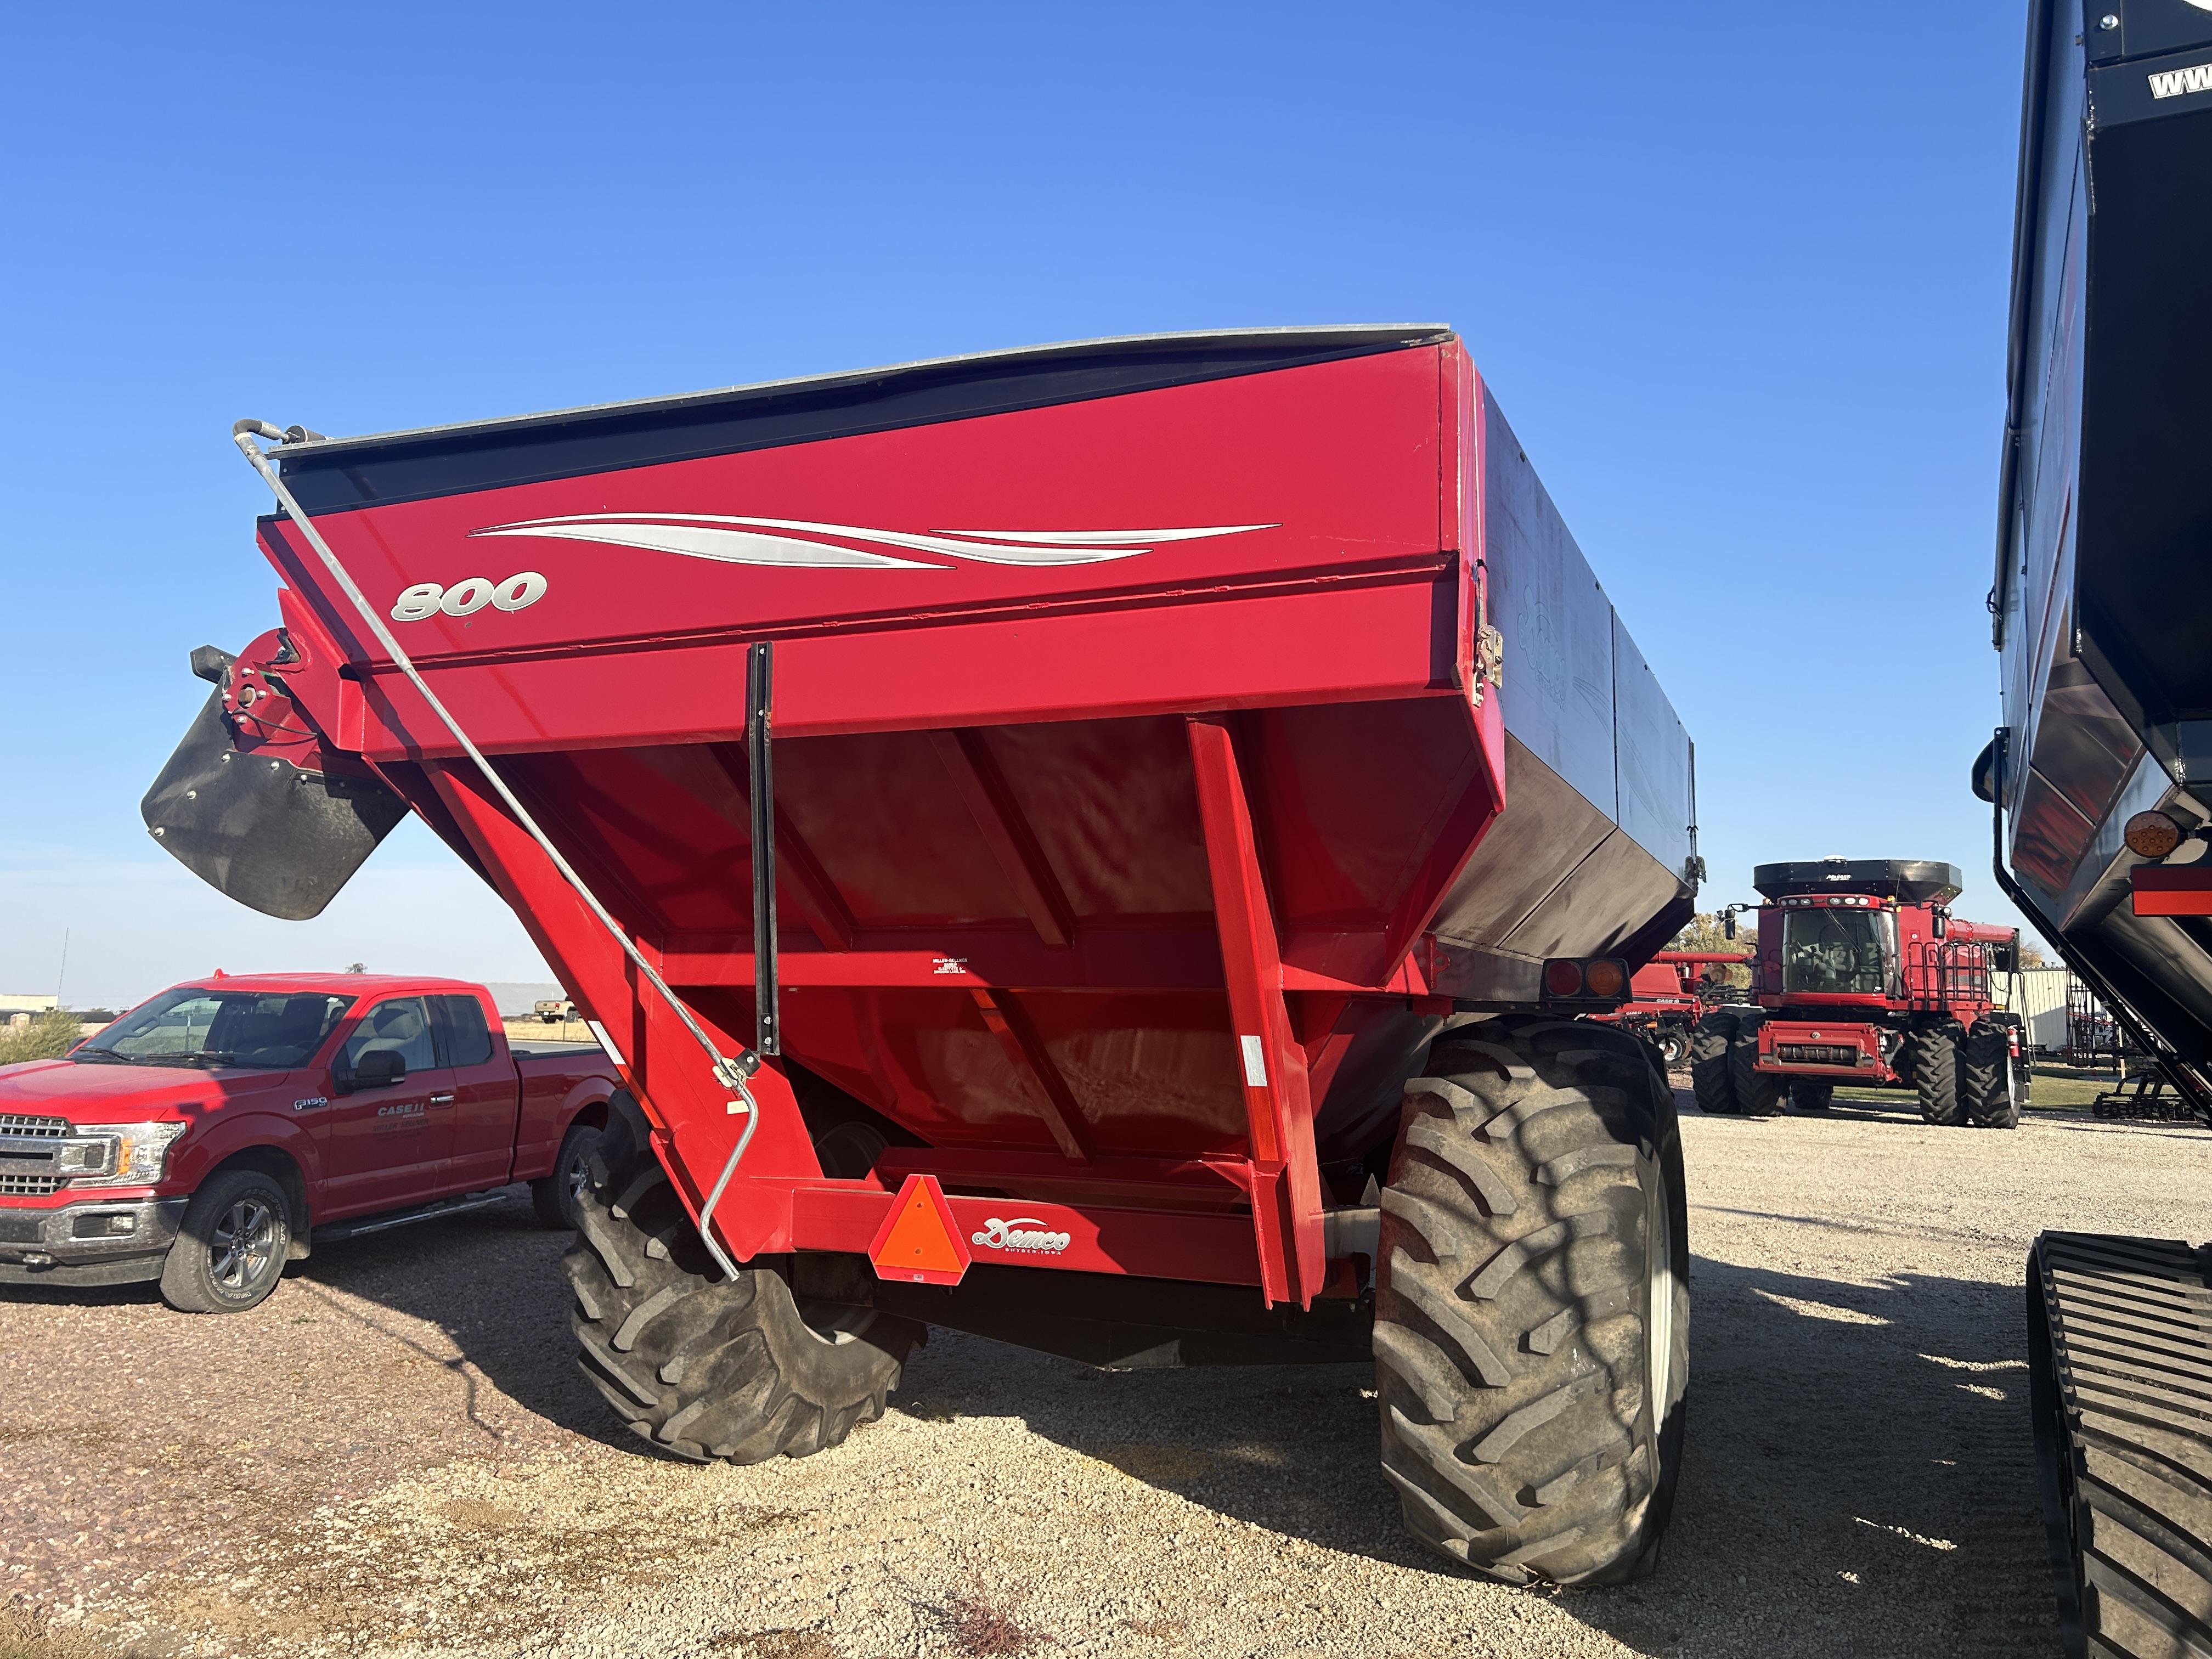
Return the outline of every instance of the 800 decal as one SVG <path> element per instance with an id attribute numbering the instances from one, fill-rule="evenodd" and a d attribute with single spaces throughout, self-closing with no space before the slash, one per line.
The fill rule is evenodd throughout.
<path id="1" fill-rule="evenodd" d="M 539 573 L 526 570 L 496 583 L 485 577 L 469 577 L 448 588 L 431 581 L 412 585 L 401 592 L 389 613 L 392 620 L 401 622 L 422 620 L 441 613 L 465 617 L 489 605 L 504 611 L 516 611 L 536 603 L 548 590 L 547 578 Z"/>

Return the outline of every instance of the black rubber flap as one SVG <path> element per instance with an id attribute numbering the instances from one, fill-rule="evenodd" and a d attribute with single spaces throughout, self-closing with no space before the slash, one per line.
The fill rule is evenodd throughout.
<path id="1" fill-rule="evenodd" d="M 377 780 L 324 775 L 264 754 L 243 754 L 235 748 L 219 689 L 206 702 L 142 803 L 142 817 L 158 842 L 188 868 L 230 898 L 279 920 L 305 920 L 318 915 L 408 811 L 400 797 Z"/>
<path id="2" fill-rule="evenodd" d="M 1963 878 L 1960 867 L 1939 861 L 1901 860 L 1859 860 L 1837 859 L 1759 865 L 1753 870 L 1753 887 L 1767 899 L 1823 891 L 1893 897 L 1905 903 L 1946 903 L 1962 891 Z"/>

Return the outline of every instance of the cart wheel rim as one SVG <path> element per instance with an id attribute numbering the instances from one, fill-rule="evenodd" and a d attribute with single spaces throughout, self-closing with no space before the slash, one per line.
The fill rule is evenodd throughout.
<path id="1" fill-rule="evenodd" d="M 216 1285 L 231 1295 L 241 1295 L 256 1288 L 270 1273 L 277 1259 L 277 1218 L 273 1206 L 258 1199 L 246 1196 L 229 1206 L 210 1234 L 210 1275 Z"/>
<path id="2" fill-rule="evenodd" d="M 1645 1364 L 1648 1407 L 1655 1438 L 1660 1432 L 1671 1400 L 1676 1308 L 1676 1265 L 1674 1261 L 1671 1203 L 1662 1168 L 1649 1189 L 1646 1208 L 1648 1265 L 1645 1319 Z"/>

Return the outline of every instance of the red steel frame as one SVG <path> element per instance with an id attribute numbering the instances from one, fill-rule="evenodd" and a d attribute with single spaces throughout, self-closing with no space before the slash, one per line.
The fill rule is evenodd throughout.
<path id="1" fill-rule="evenodd" d="M 759 1127 L 714 1223 L 737 1259 L 799 1249 L 866 1253 L 908 1176 L 1020 1196 L 945 1195 L 963 1237 L 1006 1220 L 1068 1237 L 1060 1253 L 993 1255 L 1006 1264 L 1255 1285 L 1271 1305 L 1355 1291 L 1349 1264 L 1328 1261 L 1314 1125 L 1319 1098 L 1348 1050 L 1355 1003 L 1448 1011 L 1429 989 L 1423 929 L 1504 804 L 1504 725 L 1474 655 L 1484 605 L 1481 398 L 1474 368 L 1456 343 L 1146 397 L 1204 398 L 1231 412 L 1290 397 L 1295 415 L 1349 401 L 1319 442 L 1343 442 L 1375 405 L 1429 446 L 1429 527 L 1397 499 L 1358 557 L 1340 550 L 1377 483 L 1351 473 L 1320 544 L 1182 586 L 1099 596 L 980 590 L 934 617 L 860 629 L 800 605 L 738 628 L 649 618 L 633 642 L 586 650 L 555 640 L 478 646 L 442 619 L 443 645 L 417 660 L 482 748 L 495 757 L 622 751 L 642 798 L 658 776 L 737 830 L 715 860 L 743 856 L 742 656 L 753 638 L 778 640 L 777 738 L 908 732 L 926 738 L 1018 904 L 1019 925 L 885 931 L 855 914 L 778 796 L 786 1033 L 806 1031 L 811 993 L 850 998 L 957 989 L 1035 1097 L 1051 1147 L 893 1146 L 862 1179 L 823 1176 L 789 1082 L 772 1064 L 756 1077 Z M 264 522 L 263 548 L 290 580 L 281 599 L 294 663 L 277 664 L 274 634 L 248 647 L 240 661 L 313 713 L 328 746 L 362 756 L 452 842 L 471 852 L 608 1041 L 694 1218 L 741 1125 L 673 1012 L 649 994 L 539 850 L 330 599 L 289 525 Z M 981 732 L 1003 723 L 1167 715 L 1182 722 L 1213 916 L 1133 935 L 1083 927 Z M 1243 1144 L 1134 1156 L 1099 1145 L 1033 1017 L 1035 988 L 1223 997 L 1243 1075 Z M 1407 748 L 1425 830 L 1407 847 L 1384 913 L 1287 920 L 1270 890 L 1297 850 L 1285 836 L 1313 711 L 1381 703 Z M 416 545 L 455 545 L 455 528 L 602 506 L 611 486 L 603 478 L 492 492 L 496 501 L 437 500 L 317 520 L 374 597 L 422 577 Z M 633 940 L 731 1053 L 750 1029 L 750 938 L 731 925 L 633 932 Z M 1001 462 L 1031 423 L 1097 429 L 1122 398 L 994 419 Z M 570 836 L 562 849 L 604 897 L 635 878 L 606 850 Z M 562 804 L 550 774 L 505 775 L 534 812 Z M 1326 456 L 1285 452 L 1269 468 L 1307 489 Z M 1164 521 L 1152 503 L 1091 506 L 1097 523 Z M 1402 493 L 1406 464 L 1394 456 L 1369 468 Z M 616 476 L 633 498 L 643 477 L 673 466 Z M 856 450 L 895 448 L 880 437 L 841 441 Z M 555 553 L 532 549 L 533 562 L 559 577 Z M 767 452 L 787 471 L 810 458 Z"/>

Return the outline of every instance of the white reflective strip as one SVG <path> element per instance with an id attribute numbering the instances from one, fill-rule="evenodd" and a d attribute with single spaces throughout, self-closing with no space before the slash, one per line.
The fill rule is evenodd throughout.
<path id="1" fill-rule="evenodd" d="M 1249 1086 L 1266 1087 L 1267 1080 L 1263 1044 L 1260 1036 L 1240 1036 L 1245 1080 Z"/>
<path id="2" fill-rule="evenodd" d="M 586 1021 L 587 1027 L 605 1053 L 618 1066 L 626 1066 L 626 1060 L 610 1036 L 604 1026 L 595 1021 Z"/>

